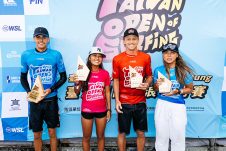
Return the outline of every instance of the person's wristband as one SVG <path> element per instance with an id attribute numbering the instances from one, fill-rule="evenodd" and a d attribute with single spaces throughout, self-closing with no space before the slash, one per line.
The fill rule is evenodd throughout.
<path id="1" fill-rule="evenodd" d="M 107 109 L 107 113 L 108 111 L 111 112 L 111 109 Z"/>

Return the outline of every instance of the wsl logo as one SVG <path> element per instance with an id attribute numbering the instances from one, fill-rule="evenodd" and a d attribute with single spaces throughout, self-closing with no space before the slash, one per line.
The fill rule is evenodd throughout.
<path id="1" fill-rule="evenodd" d="M 4 7 L 5 6 L 17 6 L 17 3 L 13 0 L 3 0 Z"/>
<path id="2" fill-rule="evenodd" d="M 5 32 L 18 31 L 22 31 L 21 27 L 19 26 L 12 26 L 4 25 L 2 28 L 3 31 Z"/>
<path id="3" fill-rule="evenodd" d="M 6 132 L 9 133 L 23 133 L 24 131 L 22 127 L 10 128 L 12 127 L 6 127 Z"/>

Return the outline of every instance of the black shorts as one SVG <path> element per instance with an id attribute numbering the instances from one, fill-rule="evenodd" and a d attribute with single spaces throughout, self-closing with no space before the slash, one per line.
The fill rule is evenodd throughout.
<path id="1" fill-rule="evenodd" d="M 126 135 L 130 134 L 131 121 L 133 121 L 133 123 L 134 131 L 139 130 L 144 132 L 148 130 L 147 125 L 147 112 L 146 103 L 139 103 L 137 104 L 132 105 L 128 104 L 122 104 L 122 112 L 124 113 L 118 113 L 118 120 L 119 132 L 121 133 L 125 133 Z"/>
<path id="2" fill-rule="evenodd" d="M 106 116 L 107 115 L 107 111 L 103 112 L 95 113 L 81 112 L 82 117 L 86 119 L 100 118 L 102 118 Z"/>
<path id="3" fill-rule="evenodd" d="M 52 97 L 47 100 L 36 103 L 30 102 L 30 106 L 29 121 L 29 129 L 32 129 L 34 133 L 35 132 L 39 132 L 43 130 L 43 120 L 46 123 L 48 128 L 55 128 L 60 126 L 59 117 L 59 112 L 58 114 L 59 109 L 58 104 L 58 98 L 56 97 Z"/>

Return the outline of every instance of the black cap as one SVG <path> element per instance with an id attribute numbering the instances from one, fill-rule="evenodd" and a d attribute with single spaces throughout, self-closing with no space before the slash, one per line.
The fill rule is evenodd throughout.
<path id="1" fill-rule="evenodd" d="M 126 36 L 133 35 L 139 37 L 139 35 L 136 29 L 134 28 L 131 28 L 127 29 L 124 33 L 124 37 L 123 35 L 124 39 Z"/>
<path id="2" fill-rule="evenodd" d="M 49 37 L 49 34 L 47 29 L 43 27 L 37 27 L 34 31 L 33 37 L 37 36 L 38 35 L 42 35 L 46 37 Z"/>
<path id="3" fill-rule="evenodd" d="M 168 50 L 169 50 L 179 53 L 179 50 L 177 44 L 172 43 L 168 43 L 162 46 L 162 52 L 164 52 Z"/>

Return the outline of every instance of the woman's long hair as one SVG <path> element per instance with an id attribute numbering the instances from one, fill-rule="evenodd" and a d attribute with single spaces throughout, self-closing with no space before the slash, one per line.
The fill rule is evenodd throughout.
<path id="1" fill-rule="evenodd" d="M 89 90 L 88 89 L 88 83 L 90 79 L 92 68 L 92 64 L 90 60 L 90 56 L 92 55 L 89 55 L 87 59 L 87 63 L 86 64 L 90 71 L 89 73 L 86 81 L 82 82 L 82 92 Z M 103 64 L 102 62 L 99 66 L 100 69 L 103 69 Z"/>
<path id="2" fill-rule="evenodd" d="M 178 57 L 176 59 L 175 71 L 176 73 L 176 78 L 179 83 L 184 85 L 185 83 L 185 81 L 184 81 L 188 73 L 192 75 L 194 75 L 194 73 L 191 67 L 188 66 L 179 53 L 178 52 Z M 163 60 L 165 68 L 166 68 L 166 71 L 168 75 L 169 78 L 170 76 L 170 68 L 168 64 Z"/>

